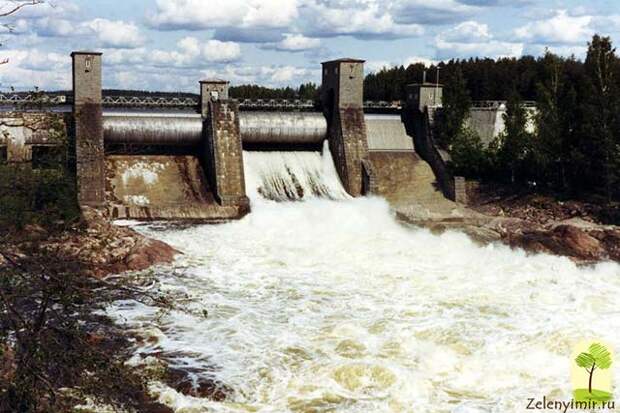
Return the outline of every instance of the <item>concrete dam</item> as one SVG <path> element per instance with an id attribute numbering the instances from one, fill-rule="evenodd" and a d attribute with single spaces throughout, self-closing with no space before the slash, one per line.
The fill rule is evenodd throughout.
<path id="1" fill-rule="evenodd" d="M 76 51 L 73 56 L 74 98 L 71 119 L 75 145 L 79 201 L 81 205 L 105 209 L 112 219 L 136 219 L 140 220 L 181 219 L 219 221 L 239 218 L 249 213 L 251 208 L 247 192 L 258 193 L 268 199 L 281 201 L 322 197 L 335 199 L 373 194 L 383 196 L 394 203 L 428 202 L 448 198 L 454 199 L 454 184 L 442 186 L 444 179 L 438 183 L 432 157 L 416 152 L 418 146 L 424 151 L 428 145 L 416 144 L 415 124 L 427 118 L 418 109 L 438 100 L 426 92 L 437 89 L 436 85 L 425 84 L 411 86 L 418 92 L 405 108 L 390 114 L 364 113 L 363 90 L 363 60 L 343 59 L 323 63 L 321 111 L 240 110 L 239 102 L 228 98 L 228 81 L 216 79 L 200 81 L 200 100 L 197 111 L 151 110 L 112 110 L 104 106 L 101 87 L 102 54 Z M 425 136 L 420 142 L 427 142 L 433 137 Z"/>
<path id="2" fill-rule="evenodd" d="M 75 159 L 79 205 L 103 209 L 111 219 L 161 220 L 174 219 L 218 222 L 243 217 L 252 209 L 246 193 L 258 191 L 271 200 L 296 200 L 314 197 L 340 198 L 343 190 L 350 197 L 377 195 L 386 198 L 392 205 L 427 206 L 431 209 L 451 201 L 466 203 L 465 180 L 451 176 L 446 165 L 447 159 L 434 143 L 432 129 L 434 111 L 441 106 L 441 86 L 429 83 L 410 85 L 406 104 L 396 106 L 383 102 L 363 102 L 364 61 L 354 59 L 343 59 L 322 63 L 321 102 L 283 101 L 257 102 L 229 99 L 229 82 L 217 79 L 200 81 L 200 98 L 172 98 L 104 97 L 102 89 L 103 55 L 90 52 L 73 52 L 73 97 L 57 96 L 45 98 L 43 110 L 4 111 L 0 128 L 0 157 L 11 163 L 37 163 L 37 159 L 55 145 L 49 125 L 61 123 L 69 138 L 69 158 Z M 269 158 L 281 167 L 278 173 L 272 170 L 268 179 L 263 166 L 259 187 L 247 187 L 247 163 L 267 165 Z M 24 103 L 41 103 L 26 96 Z M 18 100 L 2 98 L 8 105 Z M 266 187 L 278 190 L 270 195 Z M 333 189 L 337 181 L 341 190 Z"/>

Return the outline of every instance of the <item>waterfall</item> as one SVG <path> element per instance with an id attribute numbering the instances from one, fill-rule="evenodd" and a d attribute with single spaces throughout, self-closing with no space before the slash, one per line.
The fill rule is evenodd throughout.
<path id="1" fill-rule="evenodd" d="M 325 141 L 322 152 L 314 151 L 288 151 L 266 152 L 244 151 L 244 164 L 246 180 L 246 189 L 250 198 L 255 201 L 262 199 L 277 201 L 299 201 L 313 198 L 340 199 L 347 199 L 349 196 L 343 187 L 334 165 L 327 141 Z"/>

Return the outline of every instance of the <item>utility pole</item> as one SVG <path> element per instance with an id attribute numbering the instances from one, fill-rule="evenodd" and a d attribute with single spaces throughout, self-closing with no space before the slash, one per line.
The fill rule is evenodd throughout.
<path id="1" fill-rule="evenodd" d="M 437 99 L 439 87 L 439 78 L 440 68 L 441 67 L 437 66 L 436 84 L 434 98 L 434 106 L 437 107 Z"/>

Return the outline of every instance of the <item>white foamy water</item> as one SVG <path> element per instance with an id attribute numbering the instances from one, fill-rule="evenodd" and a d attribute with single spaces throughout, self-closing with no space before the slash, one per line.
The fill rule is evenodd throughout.
<path id="1" fill-rule="evenodd" d="M 326 139 L 323 148 L 323 152 L 308 151 L 300 152 L 244 152 L 244 167 L 246 175 L 246 184 L 248 195 L 251 199 L 258 200 L 262 198 L 278 201 L 284 201 L 317 198 L 342 199 L 350 198 L 340 183 Z"/>
<path id="2" fill-rule="evenodd" d="M 196 315 L 179 312 L 158 315 L 156 309 L 125 302 L 110 310 L 116 318 L 154 339 L 139 351 L 182 352 L 188 354 L 177 363 L 197 367 L 216 367 L 204 375 L 216 378 L 234 391 L 224 403 L 184 396 L 163 385 L 153 386 L 162 401 L 182 412 L 504 412 L 525 411 L 529 397 L 570 399 L 570 356 L 573 344 L 585 338 L 598 337 L 620 349 L 620 266 L 605 263 L 592 268 L 579 268 L 567 259 L 542 255 L 532 256 L 497 245 L 479 247 L 461 233 L 434 235 L 427 231 L 397 224 L 385 201 L 375 198 L 278 203 L 259 200 L 254 194 L 252 213 L 239 222 L 164 230 L 143 226 L 142 231 L 183 251 L 174 270 L 160 272 L 159 281 L 164 290 L 187 295 L 186 307 Z M 263 182 L 254 175 L 248 182 Z"/>

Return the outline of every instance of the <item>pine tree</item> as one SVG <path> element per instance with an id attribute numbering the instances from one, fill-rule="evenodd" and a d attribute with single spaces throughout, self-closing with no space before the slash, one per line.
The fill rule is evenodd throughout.
<path id="1" fill-rule="evenodd" d="M 443 93 L 443 107 L 440 120 L 437 124 L 438 139 L 441 145 L 448 148 L 458 134 L 461 132 L 466 119 L 469 115 L 471 107 L 471 99 L 467 87 L 467 83 L 464 77 L 461 68 L 457 67 L 453 74 L 447 78 Z"/>
<path id="2" fill-rule="evenodd" d="M 538 94 L 536 122 L 537 138 L 534 143 L 533 150 L 533 155 L 537 178 L 545 181 L 550 180 L 553 185 L 559 183 L 562 189 L 566 189 L 566 175 L 565 171 L 566 159 L 566 144 L 564 139 L 569 132 L 565 126 L 564 121 L 565 116 L 560 105 L 564 87 L 563 76 L 563 63 L 561 58 L 547 51 L 542 61 L 545 79 L 538 84 Z"/>
<path id="3" fill-rule="evenodd" d="M 583 104 L 586 115 L 583 127 L 582 148 L 590 166 L 591 184 L 601 182 L 603 191 L 608 201 L 611 201 L 614 194 L 614 187 L 618 180 L 618 156 L 620 116 L 619 109 L 618 89 L 614 72 L 617 65 L 617 58 L 610 38 L 595 35 L 589 45 L 586 59 L 584 64 L 587 75 L 588 84 L 586 86 L 590 93 L 586 93 Z"/>
<path id="4" fill-rule="evenodd" d="M 499 167 L 503 170 L 508 170 L 510 174 L 510 182 L 514 184 L 517 180 L 517 175 L 527 156 L 531 154 L 531 137 L 526 128 L 528 119 L 527 112 L 519 95 L 515 91 L 507 103 L 506 113 L 504 115 L 505 130 L 499 137 L 499 154 L 498 152 Z"/>

